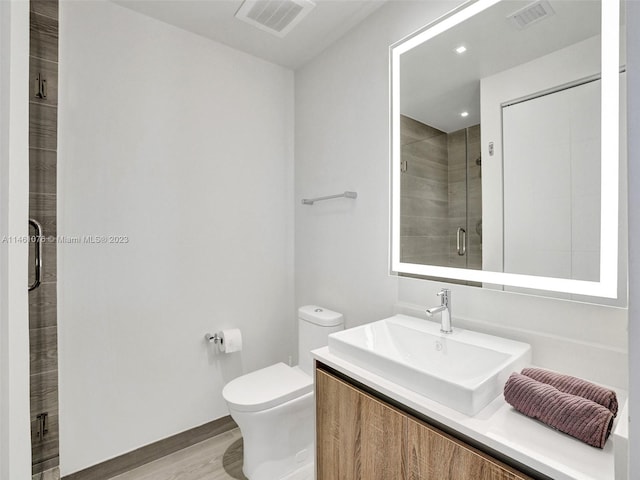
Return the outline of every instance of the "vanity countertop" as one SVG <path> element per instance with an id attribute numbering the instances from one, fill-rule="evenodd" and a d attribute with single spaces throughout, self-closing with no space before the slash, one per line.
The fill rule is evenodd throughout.
<path id="1" fill-rule="evenodd" d="M 614 435 L 610 437 L 603 450 L 596 449 L 519 413 L 508 404 L 501 395 L 473 417 L 468 416 L 405 388 L 342 359 L 330 352 L 327 346 L 311 352 L 315 359 L 394 400 L 506 456 L 556 480 L 614 480 Z M 615 388 L 621 407 L 626 402 L 627 392 Z M 620 413 L 614 424 L 614 431 L 621 416 Z"/>

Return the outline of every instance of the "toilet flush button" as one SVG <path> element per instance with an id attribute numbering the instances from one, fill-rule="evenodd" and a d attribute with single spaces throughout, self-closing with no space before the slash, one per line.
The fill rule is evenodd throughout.
<path id="1" fill-rule="evenodd" d="M 317 313 L 323 312 L 323 309 L 321 308 L 316 308 L 314 311 Z"/>

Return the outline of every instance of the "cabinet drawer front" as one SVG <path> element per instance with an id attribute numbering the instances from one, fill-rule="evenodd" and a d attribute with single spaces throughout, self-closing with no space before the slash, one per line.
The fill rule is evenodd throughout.
<path id="1" fill-rule="evenodd" d="M 324 371 L 316 370 L 317 428 L 317 480 L 400 480 L 406 478 L 406 470 L 403 459 L 406 448 L 407 428 L 407 417 L 400 412 Z"/>
<path id="2" fill-rule="evenodd" d="M 408 419 L 408 460 L 409 480 L 532 480 L 531 478 L 446 434 L 424 423 Z"/>

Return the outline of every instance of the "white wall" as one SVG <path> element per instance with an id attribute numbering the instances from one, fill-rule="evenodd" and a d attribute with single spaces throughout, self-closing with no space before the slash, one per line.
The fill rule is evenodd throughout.
<path id="1" fill-rule="evenodd" d="M 640 2 L 627 2 L 627 34 L 628 56 L 627 68 L 628 88 L 628 104 L 629 150 L 629 260 L 629 354 L 630 376 L 630 412 L 631 422 L 629 434 L 630 438 L 629 456 L 630 462 L 629 479 L 640 478 L 640 455 L 630 453 L 640 451 L 640 243 L 640 134 L 640 64 Z"/>
<path id="2" fill-rule="evenodd" d="M 29 348 L 27 282 L 27 243 L 11 243 L 11 236 L 23 237 L 27 235 L 28 201 L 28 104 L 29 3 L 21 1 L 2 1 L 0 5 L 0 277 L 0 480 L 26 480 L 31 478 L 31 462 L 29 408 Z"/>
<path id="3" fill-rule="evenodd" d="M 389 169 L 388 46 L 454 7 L 456 2 L 390 2 L 366 20 L 355 30 L 296 73 L 296 198 L 333 193 L 346 189 L 358 190 L 360 197 L 354 202 L 339 200 L 309 207 L 298 205 L 296 212 L 296 297 L 298 304 L 313 300 L 346 314 L 347 327 L 382 318 L 395 310 L 412 312 L 439 303 L 435 295 L 442 283 L 390 277 L 388 273 Z M 621 387 L 627 386 L 627 309 L 622 309 L 453 285 L 453 315 L 460 324 L 484 331 L 532 341 L 535 363 Z"/>
<path id="4" fill-rule="evenodd" d="M 557 87 L 598 73 L 600 69 L 600 37 L 596 36 L 585 40 L 534 60 L 485 78 L 481 79 L 482 154 L 485 159 L 483 166 L 483 265 L 488 269 L 494 271 L 503 271 L 503 202 L 502 193 L 503 189 L 502 128 L 502 104 L 520 98 Z M 488 153 L 490 141 L 495 145 L 493 154 Z"/>
<path id="5" fill-rule="evenodd" d="M 600 81 L 593 81 L 502 108 L 504 167 L 504 271 L 551 277 L 596 281 L 600 280 L 600 128 L 600 112 L 601 94 Z"/>
<path id="6" fill-rule="evenodd" d="M 313 190 L 323 194 L 328 187 L 332 191 L 337 187 L 340 191 L 347 175 L 360 191 L 361 197 L 350 218 L 358 224 L 351 230 L 358 234 L 352 239 L 336 228 L 325 234 L 332 239 L 328 244 L 325 237 L 316 240 L 304 231 L 314 217 L 300 218 L 310 214 L 300 206 L 296 214 L 299 226 L 296 230 L 298 237 L 297 246 L 300 268 L 298 276 L 297 303 L 304 299 L 318 299 L 319 303 L 338 305 L 347 313 L 350 324 L 363 323 L 386 314 L 391 310 L 390 304 L 396 300 L 396 282 L 386 276 L 386 260 L 381 260 L 376 257 L 368 258 L 358 253 L 360 244 L 373 254 L 380 255 L 387 247 L 386 229 L 388 209 L 387 203 L 388 191 L 386 167 L 387 156 L 380 148 L 388 148 L 387 135 L 387 110 L 380 106 L 386 103 L 387 95 L 386 72 L 387 44 L 421 25 L 427 20 L 447 10 L 458 2 L 426 3 L 411 5 L 395 2 L 394 6 L 385 7 L 367 22 L 301 71 L 298 77 L 301 84 L 297 90 L 298 103 L 307 102 L 320 115 L 318 123 L 313 120 L 314 111 L 303 114 L 302 110 L 298 110 L 297 134 L 299 142 L 297 153 L 300 158 L 296 177 L 301 186 L 296 193 L 295 201 L 313 193 L 308 187 L 313 185 Z M 86 443 L 98 443 L 107 428 L 109 439 L 113 439 L 112 410 L 128 405 L 140 408 L 140 401 L 138 397 L 131 400 L 129 391 L 117 390 L 121 383 L 117 381 L 112 385 L 101 385 L 100 372 L 91 366 L 107 352 L 106 363 L 119 361 L 120 367 L 113 374 L 130 375 L 122 369 L 127 359 L 122 355 L 114 355 L 106 346 L 121 332 L 126 342 L 118 349 L 123 350 L 143 349 L 144 354 L 137 357 L 141 361 L 157 359 L 160 350 L 153 345 L 156 338 L 166 343 L 166 338 L 176 332 L 166 320 L 160 318 L 142 344 L 137 342 L 142 335 L 135 338 L 124 335 L 137 327 L 138 320 L 126 315 L 128 323 L 118 316 L 115 292 L 108 300 L 84 306 L 92 313 L 82 320 L 75 318 L 75 325 L 78 331 L 74 333 L 70 318 L 60 318 L 61 340 L 68 347 L 77 339 L 76 350 L 82 347 L 81 342 L 87 342 L 85 346 L 88 353 L 74 360 L 61 351 L 61 395 L 66 395 L 67 380 L 79 380 L 79 373 L 85 373 L 86 389 L 75 383 L 74 389 L 100 390 L 92 394 L 97 397 L 104 393 L 115 402 L 107 407 L 107 417 L 100 417 L 105 411 L 95 411 L 87 425 L 91 430 L 85 435 L 82 431 L 82 438 L 92 437 Z M 615 345 L 625 336 L 626 310 L 496 292 L 486 292 L 480 289 L 455 286 L 455 306 L 462 315 L 472 313 L 491 326 L 522 324 L 536 332 L 540 331 L 546 335 L 560 340 L 571 339 L 579 331 L 578 343 L 584 338 L 582 331 L 586 325 L 587 337 L 600 343 L 599 333 L 604 335 L 603 343 Z M 5 296 L 8 286 L 5 268 L 0 278 L 2 291 L 2 338 L 0 345 L 1 364 L 0 377 L 1 394 L 0 399 L 1 424 L 0 435 L 0 479 L 22 480 L 28 478 L 30 471 L 28 436 L 28 401 L 25 385 L 28 368 L 28 347 L 26 343 L 26 303 L 21 304 L 22 279 L 15 281 L 16 288 L 9 297 L 16 299 L 12 325 L 23 325 L 22 330 L 14 330 L 12 336 L 6 336 L 7 323 L 4 316 L 7 310 Z M 24 6 L 15 8 L 8 8 L 9 2 L 0 2 L 0 48 L 2 52 L 0 67 L 3 94 L 1 113 L 6 114 L 6 93 L 7 65 L 11 65 L 12 75 L 25 75 L 25 64 L 14 70 L 16 58 L 5 55 L 7 46 L 6 40 L 10 32 L 18 32 L 19 41 L 13 36 L 13 48 L 25 48 L 28 14 L 25 2 L 16 1 L 10 3 Z M 640 108 L 638 64 L 640 60 L 640 6 L 635 2 L 628 2 L 629 46 L 629 79 L 630 131 L 635 132 L 640 128 Z M 640 295 L 640 261 L 638 261 L 637 247 L 630 241 L 630 313 L 631 317 L 629 337 L 631 365 L 638 365 L 640 337 L 638 302 L 633 300 Z M 637 239 L 640 234 L 639 218 L 640 192 L 639 146 L 637 135 L 630 135 L 630 239 Z M 27 189 L 22 177 L 26 169 L 26 160 L 18 155 L 11 159 L 12 170 L 18 177 L 17 189 L 12 191 L 11 202 L 19 213 L 14 218 L 16 228 L 15 232 L 26 233 L 26 223 L 22 220 L 26 215 Z M 363 154 L 347 158 L 341 154 L 342 148 L 331 141 L 324 145 L 331 154 L 339 153 L 341 162 L 331 155 L 317 154 L 326 165 L 312 165 L 307 156 L 315 156 L 313 149 L 317 143 L 301 134 L 311 135 L 314 122 L 324 138 L 345 141 L 349 152 L 358 147 L 364 148 Z M 420 305 L 431 304 L 433 296 L 439 287 L 437 283 L 401 279 L 399 299 L 413 302 Z M 96 102 L 100 95 L 86 92 L 98 83 L 104 95 L 104 85 L 110 86 L 116 73 L 111 73 L 109 68 L 101 68 L 101 74 L 106 74 L 108 78 L 89 72 L 82 79 L 82 98 L 76 98 L 75 103 L 80 105 L 83 101 Z M 86 161 L 94 162 L 98 157 L 96 151 L 87 152 L 87 146 L 80 148 L 72 157 L 68 142 L 81 143 L 82 138 L 60 138 L 61 150 L 69 160 L 60 163 L 67 176 L 85 174 L 87 169 L 71 171 L 67 169 L 67 162 L 73 160 L 76 167 L 82 167 L 78 154 L 86 154 Z M 189 378 L 200 374 L 202 386 L 209 380 L 218 385 L 217 379 L 233 361 L 217 363 L 214 357 L 211 364 L 195 366 L 196 373 L 188 372 Z M 134 23 L 137 28 L 144 24 L 145 36 L 150 33 L 148 29 L 165 34 L 169 31 L 173 41 L 176 35 L 187 43 L 193 42 L 200 44 L 205 41 L 139 17 Z M 145 390 L 155 390 L 157 394 L 151 400 L 163 404 L 165 411 L 178 412 L 190 417 L 192 408 L 181 409 L 182 403 L 190 399 L 162 398 L 165 393 L 148 384 L 143 386 Z M 6 206 L 8 177 L 4 175 L 7 162 L 5 135 L 9 132 L 3 115 L 0 130 L 2 134 L 1 141 L 3 182 L 0 186 L 2 204 Z M 331 208 L 321 212 L 316 211 L 311 214 L 320 218 L 322 224 L 315 227 L 316 233 L 321 233 L 320 227 L 337 227 L 348 222 L 337 219 Z M 323 93 L 322 82 L 333 78 L 331 86 L 338 90 L 340 82 L 345 84 L 348 95 L 333 97 L 331 90 L 321 97 L 328 105 L 314 101 L 313 95 Z M 640 376 L 637 368 L 632 368 L 631 373 L 632 413 L 640 409 Z M 215 50 L 215 58 L 241 57 L 246 62 L 262 63 L 207 42 L 205 49 Z M 180 321 L 189 322 L 183 326 L 192 343 L 199 356 L 202 351 L 191 333 L 200 335 L 200 329 L 191 325 L 192 316 L 187 311 Z M 324 73 L 318 82 L 312 74 L 321 73 L 321 64 L 343 66 L 344 75 Z M 136 421 L 144 423 L 143 427 L 148 428 L 154 415 L 160 409 L 152 403 Z M 347 133 L 342 131 L 345 121 L 338 121 L 336 125 L 323 123 L 328 120 L 335 122 L 346 114 L 351 114 L 348 131 L 357 126 L 357 136 L 349 139 Z M 96 290 L 113 285 L 88 274 L 81 280 L 90 284 L 84 290 L 92 287 Z M 639 422 L 634 421 L 631 430 L 631 451 L 637 451 L 640 435 Z M 17 87 L 11 89 L 11 98 L 26 98 L 26 83 L 17 82 Z M 640 475 L 640 457 L 631 456 L 631 479 Z M 123 428 L 122 422 L 116 418 L 118 428 L 125 431 L 124 441 L 130 435 L 143 433 L 137 427 Z M 185 349 L 172 349 L 170 355 L 175 362 L 183 364 Z M 99 123 L 84 125 L 83 132 L 93 135 L 100 134 Z M 219 398 L 208 405 L 212 410 L 211 418 L 218 416 L 220 409 Z M 69 260 L 68 253 L 74 255 L 69 248 L 61 248 L 61 267 Z M 156 74 L 153 88 L 137 74 L 137 82 L 155 90 L 161 77 Z M 132 280 L 128 271 L 123 269 L 125 275 L 118 275 L 118 281 L 130 284 Z M 113 305 L 114 310 L 107 320 L 101 312 L 105 305 Z M 130 20 L 122 25 L 128 39 L 133 39 Z M 78 404 L 73 404 L 64 413 L 71 422 Z M 359 109 L 343 108 L 346 97 L 350 97 Z M 60 205 L 63 201 L 68 214 L 80 205 L 71 205 L 60 196 Z M 69 33 L 62 31 L 62 58 L 68 45 L 65 37 Z M 65 107 L 61 104 L 61 121 L 69 121 Z M 26 424 L 7 428 L 10 418 Z M 66 16 L 72 7 L 63 4 L 63 22 L 67 22 Z M 126 167 L 118 156 L 109 160 L 119 162 L 115 165 L 122 170 Z M 94 45 L 99 39 L 83 36 L 83 41 Z M 347 289 L 346 293 L 334 292 L 340 288 L 331 287 L 331 282 L 338 282 L 338 287 Z M 26 268 L 14 270 L 13 275 L 20 276 L 22 270 L 26 283 Z M 243 354 L 241 362 L 245 363 L 258 363 Z M 158 269 L 151 270 L 151 280 L 157 282 Z M 169 421 L 182 421 L 181 415 L 170 415 Z M 129 140 L 128 145 L 122 145 L 122 152 L 127 153 L 133 141 Z M 139 291 L 130 291 L 132 301 L 141 295 Z M 263 330 L 262 334 L 277 331 L 278 324 L 274 322 L 274 329 Z M 76 283 L 80 281 L 76 276 L 74 288 L 79 294 L 83 292 Z M 229 280 L 236 283 L 243 274 L 238 270 L 236 277 Z M 84 406 L 78 412 L 87 417 L 88 407 Z M 91 52 L 88 47 L 82 56 L 84 62 Z M 2 221 L 6 222 L 7 209 L 2 209 Z M 165 45 L 162 35 L 152 39 Z M 96 189 L 97 181 L 94 177 L 91 181 L 91 188 Z M 105 261 L 98 265 L 105 276 Z M 119 107 L 127 111 L 125 102 L 120 100 Z M 63 430 L 63 450 L 67 448 L 65 434 Z M 207 317 L 201 322 L 210 326 L 211 322 Z M 96 435 L 95 424 L 99 422 L 101 427 Z M 120 12 L 118 20 L 130 15 Z M 346 252 L 342 252 L 343 246 L 338 242 L 346 242 Z M 61 181 L 74 183 L 74 179 L 66 178 Z M 158 212 L 150 211 L 148 223 L 152 220 L 151 215 Z M 99 6 L 99 10 L 117 7 Z M 115 60 L 115 53 L 109 60 L 112 65 Z M 23 259 L 26 266 L 26 252 L 22 252 Z M 588 349 L 590 343 L 588 339 L 583 346 Z M 251 301 L 256 297 L 245 296 L 245 304 L 248 297 Z M 282 357 L 281 353 L 274 353 L 273 357 Z M 100 337 L 106 333 L 112 334 L 107 338 Z M 113 100 L 118 95 L 110 95 L 108 99 Z M 117 263 L 111 270 L 123 266 Z M 624 355 L 625 348 L 620 348 L 620 354 Z M 355 285 L 351 280 L 357 280 L 361 283 Z M 102 138 L 102 144 L 107 143 L 108 139 Z M 105 154 L 99 154 L 100 159 L 104 160 Z M 63 72 L 65 59 L 61 58 Z M 85 77 L 92 74 L 91 82 Z M 198 385 L 192 384 L 193 389 L 199 389 Z M 61 95 L 66 96 L 70 94 L 61 91 Z M 68 450 L 62 454 L 64 461 Z M 15 28 L 7 28 L 10 22 Z M 83 25 L 76 25 L 76 29 L 81 29 Z M 60 220 L 64 222 L 63 215 L 61 211 Z M 137 385 L 131 390 L 137 393 Z M 26 112 L 18 113 L 25 118 Z M 22 160 L 13 164 L 13 159 Z M 171 297 L 175 299 L 176 294 L 172 292 Z M 209 302 L 217 307 L 219 303 Z M 95 26 L 96 18 L 90 25 Z M 128 95 L 127 100 L 135 100 Z M 22 142 L 26 149 L 26 139 Z M 77 267 L 87 269 L 82 264 Z M 319 184 L 314 183 L 317 176 Z M 132 42 L 128 47 L 136 46 Z M 92 365 L 85 366 L 85 361 Z M 316 262 L 314 256 L 320 257 Z M 159 425 L 151 425 L 154 429 Z M 8 224 L 2 223 L 3 228 Z"/>
<path id="7" fill-rule="evenodd" d="M 538 92 L 547 91 L 598 74 L 600 70 L 600 36 L 595 36 L 481 80 L 481 96 L 483 127 L 481 132 L 484 158 L 483 169 L 483 264 L 487 270 L 502 271 L 504 258 L 508 257 L 509 245 L 502 245 L 509 231 L 503 232 L 503 206 L 514 202 L 503 200 L 503 179 L 507 179 L 509 172 L 503 171 L 503 110 L 500 105 Z M 586 246 L 599 252 L 599 233 L 589 246 L 585 239 L 594 237 L 587 232 L 594 228 L 599 232 L 599 222 L 592 222 L 579 236 L 582 252 L 573 254 L 585 257 L 578 262 L 572 262 L 558 253 L 562 249 L 560 237 L 551 238 L 544 229 L 525 235 L 540 247 L 544 245 L 543 236 L 556 252 L 552 262 L 542 262 L 531 248 L 524 249 L 530 254 L 513 261 L 517 256 L 515 251 L 505 271 L 517 271 L 513 266 L 520 264 L 519 268 L 541 275 L 580 278 L 573 269 L 573 276 L 559 273 L 563 266 L 570 270 L 578 264 L 583 271 L 588 262 L 584 260 L 594 256 L 586 252 Z M 618 284 L 618 299 L 596 298 L 573 294 L 539 292 L 543 295 L 618 306 L 627 306 L 627 258 L 626 217 L 627 190 L 625 181 L 620 183 L 620 222 Z M 547 167 L 537 159 L 534 167 L 538 173 L 547 179 L 540 188 L 547 197 L 560 186 L 548 180 L 552 160 Z M 534 154 L 549 159 L 559 151 L 557 145 L 544 145 L 544 140 L 537 140 Z M 576 150 L 595 151 L 591 162 L 596 161 L 596 175 L 592 178 L 599 186 L 599 139 L 597 144 L 576 146 Z M 620 112 L 621 128 L 621 143 L 626 142 L 626 112 L 623 101 Z M 595 201 L 583 192 L 579 210 L 584 212 L 584 206 Z M 621 74 L 620 92 L 622 99 L 626 97 L 626 75 Z M 490 285 L 495 288 L 518 292 L 526 291 L 520 288 Z M 621 178 L 626 178 L 626 165 L 623 159 L 620 168 Z M 531 103 L 527 101 L 505 109 L 504 116 L 510 110 Z M 622 66 L 625 62 L 626 50 L 623 43 L 620 56 Z M 554 208 L 561 206 L 562 193 L 556 195 Z M 495 147 L 493 156 L 488 153 L 488 146 L 492 141 Z M 599 269 L 599 255 L 595 256 L 595 266 Z M 557 130 L 557 126 L 546 125 L 549 131 Z M 523 221 L 535 224 L 530 215 Z M 626 149 L 622 148 L 621 157 L 626 159 Z M 581 161 L 586 161 L 586 155 L 578 155 Z M 561 223 L 559 217 L 548 221 Z M 539 210 L 544 202 L 537 201 Z M 547 97 L 543 97 L 537 101 L 548 101 Z M 586 108 L 586 102 L 581 102 L 582 108 Z M 599 199 L 596 208 L 599 216 Z M 580 115 L 574 115 L 580 123 Z M 557 275 L 551 273 L 555 268 Z"/>
<path id="8" fill-rule="evenodd" d="M 58 234 L 63 235 L 127 235 L 129 244 L 59 244 L 60 452 L 63 476 L 229 413 L 220 392 L 225 383 L 241 374 L 293 356 L 293 193 L 292 188 L 293 72 L 104 1 L 63 2 L 60 14 L 60 86 L 59 99 Z M 241 354 L 214 355 L 203 334 L 228 327 L 242 328 L 245 349 Z"/>
<path id="9" fill-rule="evenodd" d="M 454 325 L 531 343 L 534 364 L 624 389 L 628 387 L 627 322 L 627 309 L 480 288 L 452 285 L 452 308 Z M 423 316 L 422 307 L 438 305 L 436 294 L 445 283 L 420 281 L 412 279 L 400 279 L 398 311 Z"/>
<path id="10" fill-rule="evenodd" d="M 447 12 L 460 2 L 454 1 L 430 2 L 392 2 L 382 7 L 356 28 L 296 73 L 295 195 L 296 199 L 296 304 L 313 302 L 344 313 L 347 327 L 362 324 L 390 314 L 397 299 L 397 280 L 389 275 L 388 253 L 389 242 L 389 112 L 387 107 L 389 95 L 389 46 L 425 23 Z M 299 199 L 338 193 L 345 190 L 358 191 L 358 200 L 339 199 L 318 203 L 312 206 L 301 205 Z"/>

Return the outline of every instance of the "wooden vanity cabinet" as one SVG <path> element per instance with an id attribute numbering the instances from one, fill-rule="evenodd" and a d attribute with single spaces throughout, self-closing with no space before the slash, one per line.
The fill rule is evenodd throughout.
<path id="1" fill-rule="evenodd" d="M 532 478 L 422 421 L 382 401 L 324 370 L 316 369 L 317 480 L 533 480 Z"/>
<path id="2" fill-rule="evenodd" d="M 408 418 L 408 480 L 532 480 L 530 476 L 525 475 L 455 438 L 450 436 L 427 424 L 412 418 Z"/>
<path id="3" fill-rule="evenodd" d="M 403 454 L 406 449 L 407 429 L 407 417 L 401 412 L 322 370 L 316 370 L 317 480 L 377 480 L 406 479 L 406 471 Z"/>

